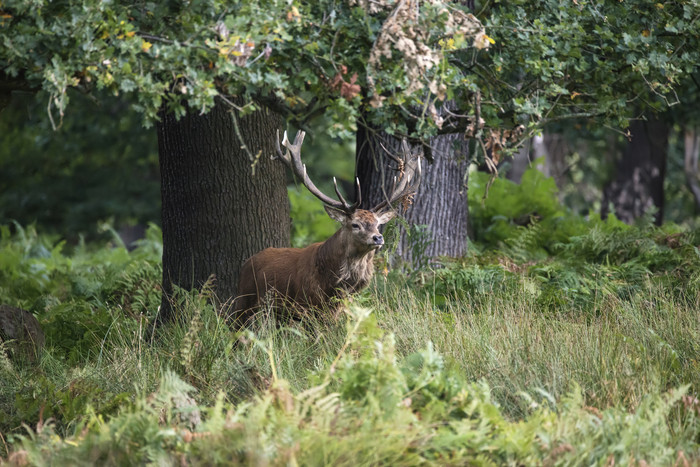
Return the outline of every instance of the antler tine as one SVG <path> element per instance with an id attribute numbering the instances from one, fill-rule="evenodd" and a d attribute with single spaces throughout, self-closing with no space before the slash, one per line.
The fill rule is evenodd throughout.
<path id="1" fill-rule="evenodd" d="M 287 159 L 288 153 L 285 155 L 282 151 L 280 144 L 279 137 L 279 128 L 276 132 L 276 148 L 277 156 L 272 156 L 272 159 L 281 159 L 285 164 L 289 166 L 289 162 Z M 286 142 L 288 141 L 287 137 L 287 133 L 285 130 L 283 139 L 283 143 L 286 148 Z"/>
<path id="2" fill-rule="evenodd" d="M 340 201 L 343 205 L 346 211 L 350 211 L 351 210 L 351 206 L 350 205 L 345 199 L 342 195 L 338 187 L 336 177 L 333 177 L 333 180 L 335 191 Z"/>
<path id="3" fill-rule="evenodd" d="M 359 178 L 356 177 L 357 193 L 358 199 L 352 204 L 348 203 L 341 193 L 338 187 L 337 182 L 335 176 L 333 179 L 335 191 L 338 197 L 341 202 L 345 207 L 345 209 L 349 212 L 355 211 L 361 204 L 361 191 L 360 187 Z"/>
<path id="4" fill-rule="evenodd" d="M 326 195 L 317 188 L 307 175 L 306 167 L 301 160 L 301 148 L 305 135 L 305 131 L 298 131 L 293 144 L 289 141 L 286 130 L 281 144 L 287 149 L 285 153 L 282 152 L 279 140 L 279 129 L 277 135 L 277 149 L 278 157 L 283 161 L 302 182 L 305 187 L 315 196 L 325 204 L 348 212 L 357 207 L 350 205 L 341 197 L 336 184 L 336 191 L 340 197 L 341 201 L 336 200 Z"/>

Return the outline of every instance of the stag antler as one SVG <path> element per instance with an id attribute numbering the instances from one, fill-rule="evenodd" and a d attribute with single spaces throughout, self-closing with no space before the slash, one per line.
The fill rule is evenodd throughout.
<path id="1" fill-rule="evenodd" d="M 370 210 L 374 212 L 380 212 L 392 208 L 397 201 L 407 199 L 416 193 L 421 181 L 422 171 L 420 158 L 420 154 L 413 154 L 406 139 L 403 139 L 401 145 L 402 147 L 403 159 L 394 156 L 385 148 L 385 150 L 398 164 L 399 177 L 394 177 L 392 188 L 389 195 L 386 199 Z"/>
<path id="2" fill-rule="evenodd" d="M 282 144 L 287 150 L 283 153 L 279 140 L 279 129 L 277 132 L 277 150 L 278 158 L 282 160 L 302 182 L 310 192 L 324 203 L 328 205 L 349 213 L 353 212 L 357 209 L 361 202 L 361 193 L 359 179 L 356 177 L 357 191 L 358 197 L 356 202 L 351 204 L 347 202 L 340 192 L 335 177 L 333 179 L 335 191 L 339 199 L 339 201 L 329 197 L 319 190 L 308 177 L 305 164 L 302 163 L 300 153 L 305 135 L 305 131 L 298 131 L 293 144 L 289 141 L 286 130 L 284 133 Z"/>

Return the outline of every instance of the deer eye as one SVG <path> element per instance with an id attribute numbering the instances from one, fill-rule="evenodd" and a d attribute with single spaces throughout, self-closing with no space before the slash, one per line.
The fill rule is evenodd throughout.
<path id="1" fill-rule="evenodd" d="M 351 227 L 354 229 L 359 229 L 360 227 L 360 225 L 356 223 L 352 223 Z"/>

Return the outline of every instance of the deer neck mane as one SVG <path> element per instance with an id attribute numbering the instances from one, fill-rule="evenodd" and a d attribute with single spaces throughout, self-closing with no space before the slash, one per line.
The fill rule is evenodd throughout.
<path id="1" fill-rule="evenodd" d="M 362 251 L 354 248 L 348 232 L 341 228 L 332 236 L 320 245 L 316 260 L 316 265 L 319 273 L 324 274 L 333 284 L 333 288 L 341 288 L 350 292 L 361 289 L 368 283 L 373 274 L 373 266 L 374 250 L 370 249 Z"/>

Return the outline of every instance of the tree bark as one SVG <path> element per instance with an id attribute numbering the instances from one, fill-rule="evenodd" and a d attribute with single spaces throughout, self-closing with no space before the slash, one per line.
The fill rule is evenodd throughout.
<path id="1" fill-rule="evenodd" d="M 517 184 L 519 184 L 525 171 L 529 168 L 531 162 L 530 159 L 531 142 L 527 141 L 510 159 L 505 159 L 510 162 L 510 166 L 506 174 L 506 178 Z"/>
<path id="2" fill-rule="evenodd" d="M 170 305 L 174 286 L 189 290 L 201 287 L 211 275 L 215 275 L 214 292 L 224 314 L 236 293 L 240 267 L 247 258 L 263 248 L 288 246 L 290 241 L 290 221 L 284 164 L 271 160 L 278 131 L 283 123 L 280 116 L 265 109 L 244 117 L 236 116 L 243 143 L 237 138 L 231 108 L 220 102 L 208 113 L 202 116 L 194 110 L 178 120 L 171 114 L 162 114 L 158 129 L 159 154 L 161 174 L 163 249 L 163 296 L 160 317 L 162 321 L 171 321 L 177 313 Z M 247 152 L 241 147 L 245 144 L 257 159 L 252 163 Z"/>
<path id="3" fill-rule="evenodd" d="M 0 91 L 0 111 L 1 113 L 3 109 L 9 105 L 11 98 L 11 94 L 10 92 L 6 92 Z"/>
<path id="4" fill-rule="evenodd" d="M 663 220 L 664 198 L 663 186 L 666 168 L 669 127 L 666 122 L 655 119 L 647 121 L 634 121 L 630 127 L 632 139 L 626 146 L 622 156 L 617 165 L 616 175 L 614 180 L 604 188 L 603 200 L 601 208 L 603 218 L 607 216 L 609 211 L 609 205 L 612 204 L 615 215 L 621 220 L 627 223 L 632 223 L 655 206 L 654 221 L 659 226 Z"/>
<path id="5" fill-rule="evenodd" d="M 402 229 L 396 253 L 399 258 L 414 267 L 424 266 L 429 260 L 439 256 L 458 257 L 464 255 L 467 249 L 468 215 L 467 192 L 467 171 L 468 163 L 466 142 L 461 134 L 435 136 L 429 143 L 433 159 L 432 163 L 424 163 L 422 180 L 414 201 L 405 214 L 405 219 L 412 226 L 426 226 L 423 235 L 414 227 L 411 235 Z M 400 140 L 380 131 L 369 131 L 361 127 L 357 133 L 356 157 L 357 170 L 362 192 L 362 208 L 369 209 L 385 199 L 386 194 L 391 188 L 391 183 L 397 166 L 386 154 L 385 148 L 395 154 L 400 154 Z"/>
<path id="6" fill-rule="evenodd" d="M 700 134 L 696 128 L 686 128 L 684 132 L 684 168 L 687 184 L 693 195 L 695 201 L 696 209 L 700 209 L 700 174 L 698 171 L 698 161 L 700 154 Z"/>

